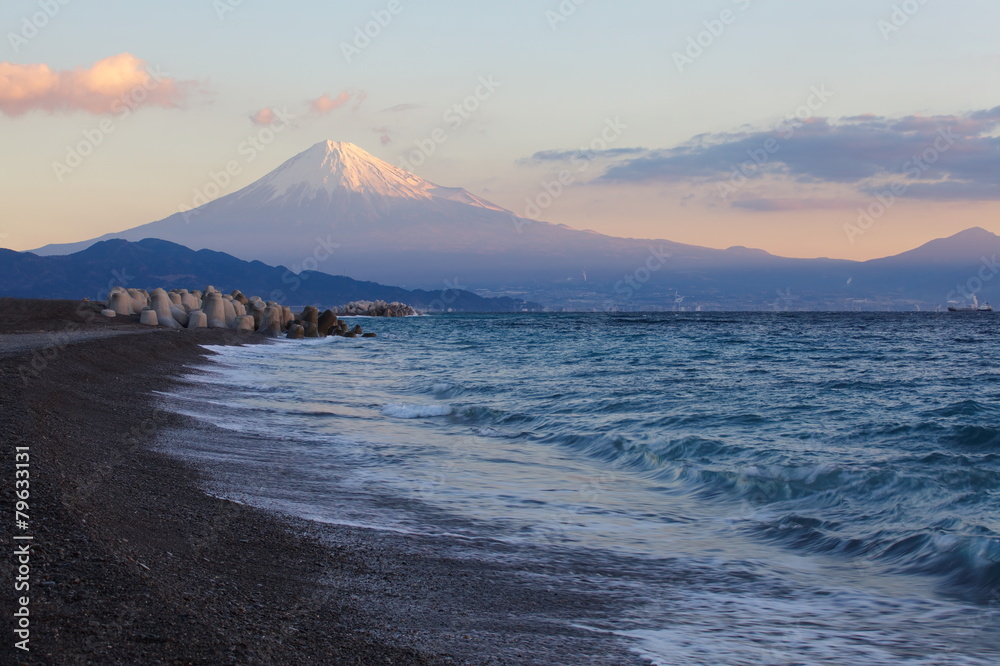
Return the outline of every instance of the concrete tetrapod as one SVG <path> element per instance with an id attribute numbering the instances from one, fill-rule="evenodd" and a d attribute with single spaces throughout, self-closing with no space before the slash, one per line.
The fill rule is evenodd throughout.
<path id="1" fill-rule="evenodd" d="M 269 305 L 263 311 L 258 329 L 258 331 L 272 337 L 276 337 L 281 334 L 282 328 L 283 313 L 280 306 L 276 305 Z"/>
<path id="2" fill-rule="evenodd" d="M 133 289 L 126 290 L 132 301 L 132 306 L 134 313 L 140 313 L 146 307 L 150 306 L 149 298 L 149 294 L 143 290 Z"/>
<path id="3" fill-rule="evenodd" d="M 250 315 L 242 315 L 237 317 L 235 327 L 237 331 L 247 331 L 252 332 L 255 328 L 254 316 Z"/>
<path id="4" fill-rule="evenodd" d="M 132 299 L 127 292 L 119 288 L 115 288 L 119 290 L 112 290 L 109 300 L 109 309 L 113 309 L 117 315 L 122 315 L 126 316 L 134 314 L 133 303 Z"/>
<path id="5" fill-rule="evenodd" d="M 188 329 L 207 328 L 207 315 L 202 310 L 198 309 L 196 310 L 192 310 L 189 314 L 189 318 L 187 326 Z"/>
<path id="6" fill-rule="evenodd" d="M 235 328 L 236 322 L 237 314 L 232 300 L 223 296 L 222 300 L 225 314 L 226 328 Z"/>
<path id="7" fill-rule="evenodd" d="M 170 308 L 171 313 L 176 322 L 182 327 L 186 327 L 189 321 L 189 315 L 186 309 L 180 305 L 172 305 Z"/>
<path id="8" fill-rule="evenodd" d="M 154 326 L 158 326 L 158 320 L 156 312 L 150 308 L 145 308 L 140 314 L 140 323 L 145 325 Z"/>
<path id="9" fill-rule="evenodd" d="M 225 305 L 221 293 L 217 292 L 212 292 L 207 294 L 204 300 L 203 310 L 208 318 L 208 328 L 227 328 Z"/>
<path id="10" fill-rule="evenodd" d="M 170 308 L 172 304 L 167 294 L 161 287 L 153 291 L 150 298 L 151 301 L 150 306 L 156 313 L 157 320 L 159 324 L 170 328 L 180 328 L 181 326 L 174 318 Z"/>

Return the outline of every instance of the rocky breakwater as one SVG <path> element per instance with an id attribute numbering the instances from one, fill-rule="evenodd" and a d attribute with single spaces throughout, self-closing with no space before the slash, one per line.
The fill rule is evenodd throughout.
<path id="1" fill-rule="evenodd" d="M 332 336 L 374 338 L 377 334 L 364 331 L 360 325 L 350 326 L 337 315 L 397 317 L 417 314 L 411 307 L 400 303 L 359 301 L 320 313 L 315 306 L 307 306 L 297 315 L 287 306 L 255 296 L 247 297 L 238 290 L 226 295 L 210 286 L 203 291 L 182 289 L 172 290 L 156 289 L 152 291 L 114 287 L 101 314 L 107 317 L 138 315 L 140 324 L 178 329 L 219 328 L 250 332 L 254 331 L 273 337 L 284 335 L 290 339 L 327 337 Z"/>
<path id="2" fill-rule="evenodd" d="M 331 308 L 320 313 L 317 307 L 307 306 L 302 312 L 292 323 L 288 329 L 286 336 L 291 339 L 318 338 L 334 336 L 353 338 L 359 337 L 370 338 L 377 337 L 375 333 L 365 332 L 360 325 L 355 325 L 352 329 L 346 321 L 340 319 Z"/>
<path id="3" fill-rule="evenodd" d="M 420 314 L 410 306 L 399 302 L 388 303 L 384 301 L 378 300 L 376 301 L 356 301 L 349 304 L 331 309 L 334 314 L 344 316 L 402 317 Z"/>

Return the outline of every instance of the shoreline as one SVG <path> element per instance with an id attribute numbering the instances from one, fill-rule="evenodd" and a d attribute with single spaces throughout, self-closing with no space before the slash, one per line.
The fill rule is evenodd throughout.
<path id="1" fill-rule="evenodd" d="M 30 530 L 32 534 L 30 589 L 30 653 L 4 646 L 20 663 L 195 663 L 336 663 L 340 664 L 529 663 L 644 663 L 619 641 L 556 622 L 546 626 L 541 617 L 603 602 L 591 593 L 527 585 L 530 572 L 480 559 L 445 555 L 452 546 L 435 537 L 413 537 L 299 521 L 206 494 L 207 475 L 182 458 L 164 453 L 172 438 L 193 428 L 190 419 L 161 410 L 155 393 L 178 385 L 180 373 L 204 363 L 210 353 L 200 345 L 264 342 L 264 336 L 223 330 L 153 331 L 119 321 L 76 322 L 71 302 L 30 301 L 35 310 L 0 327 L 0 334 L 73 331 L 98 332 L 101 338 L 55 343 L 41 368 L 25 376 L 22 370 L 39 351 L 2 346 L 16 336 L 0 335 L 1 425 L 10 435 L 4 457 L 13 463 L 15 445 L 31 448 Z M 13 558 L 7 557 L 0 567 L 13 580 Z M 422 617 L 437 607 L 442 618 Z M 13 636 L 13 618 L 8 614 L 8 637 Z"/>

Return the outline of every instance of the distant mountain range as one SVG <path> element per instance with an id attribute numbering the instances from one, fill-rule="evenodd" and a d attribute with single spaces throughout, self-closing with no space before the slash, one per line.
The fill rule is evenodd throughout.
<path id="1" fill-rule="evenodd" d="M 743 247 L 719 250 L 666 241 L 618 238 L 522 218 L 463 189 L 440 187 L 372 156 L 353 144 L 324 141 L 297 155 L 251 185 L 191 210 L 122 232 L 79 243 L 46 246 L 35 251 L 39 255 L 65 255 L 114 238 L 136 241 L 155 237 L 197 249 L 224 250 L 240 258 L 289 267 L 290 271 L 315 270 L 436 292 L 452 289 L 474 290 L 477 294 L 532 299 L 557 309 L 667 310 L 672 309 L 785 310 L 932 309 L 979 300 L 1000 302 L 1000 284 L 991 260 L 1000 253 L 1000 237 L 977 227 L 893 257 L 866 262 L 826 259 L 790 259 Z"/>
<path id="2" fill-rule="evenodd" d="M 274 267 L 258 261 L 248 262 L 221 252 L 206 250 L 195 251 L 174 243 L 157 239 L 146 239 L 135 243 L 118 239 L 99 242 L 80 252 L 61 256 L 45 256 L 0 249 L 0 296 L 104 300 L 111 287 L 118 286 L 152 289 L 157 287 L 203 289 L 210 284 L 225 292 L 239 289 L 248 295 L 256 295 L 288 305 L 336 306 L 359 300 L 399 301 L 425 311 L 510 312 L 541 308 L 539 304 L 511 298 L 486 298 L 462 289 L 447 288 L 437 291 L 410 290 L 311 271 L 296 273 L 282 266 Z"/>

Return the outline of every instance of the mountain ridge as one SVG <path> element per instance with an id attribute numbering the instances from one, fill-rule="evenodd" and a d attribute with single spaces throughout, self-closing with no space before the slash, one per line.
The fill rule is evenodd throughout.
<path id="1" fill-rule="evenodd" d="M 937 307 L 954 299 L 953 291 L 978 273 L 982 254 L 1000 253 L 1000 237 L 977 227 L 894 256 L 863 262 L 828 258 L 806 259 L 780 257 L 761 250 L 737 246 L 722 250 L 662 240 L 621 238 L 520 217 L 463 189 L 442 187 L 376 158 L 355 145 L 327 140 L 313 145 L 250 185 L 192 210 L 83 243 L 45 246 L 37 251 L 44 256 L 81 250 L 99 240 L 159 238 L 196 249 L 224 250 L 240 259 L 348 275 L 359 280 L 436 290 L 456 283 L 485 294 L 512 294 L 566 309 L 672 308 L 683 302 L 716 309 L 803 307 L 822 309 Z"/>
<path id="2" fill-rule="evenodd" d="M 486 298 L 459 288 L 437 291 L 411 290 L 312 271 L 294 272 L 283 266 L 270 266 L 259 261 L 244 261 L 225 253 L 212 250 L 194 250 L 162 239 L 147 239 L 134 243 L 119 239 L 98 242 L 85 250 L 69 255 L 42 256 L 0 248 L 0 295 L 25 298 L 54 298 L 103 300 L 112 286 L 152 289 L 157 287 L 199 289 L 211 284 L 224 291 L 237 289 L 288 305 L 336 306 L 359 300 L 400 301 L 424 311 L 507 312 L 540 309 L 541 305 L 512 298 Z"/>

